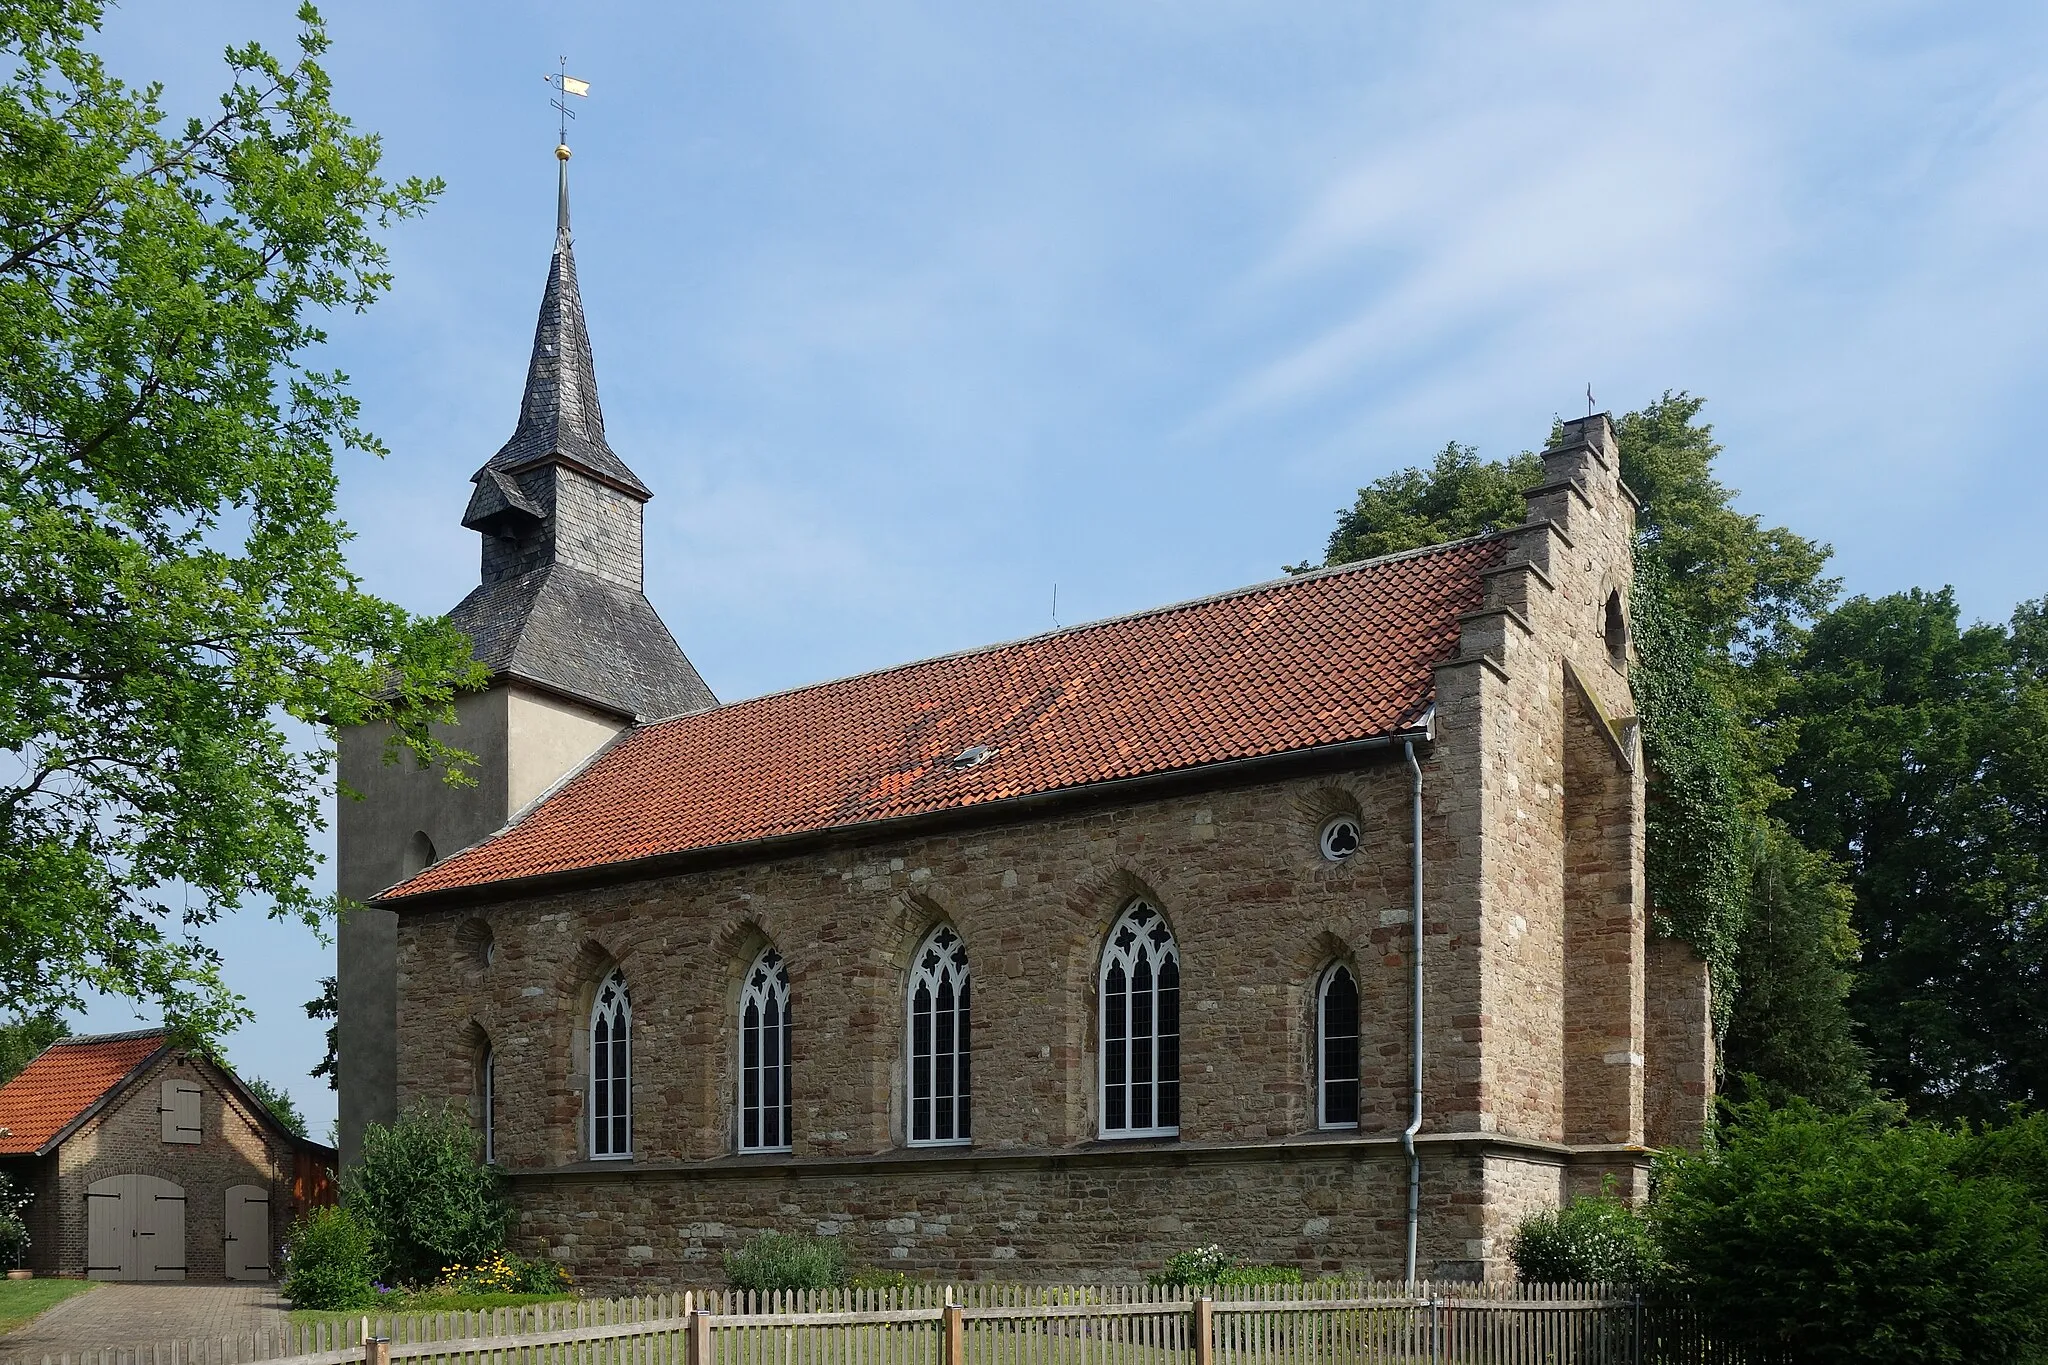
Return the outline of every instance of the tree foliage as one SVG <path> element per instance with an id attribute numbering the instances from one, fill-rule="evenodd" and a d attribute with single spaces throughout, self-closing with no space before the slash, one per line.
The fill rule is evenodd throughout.
<path id="1" fill-rule="evenodd" d="M 301 1138 L 309 1137 L 306 1120 L 289 1093 L 259 1077 L 241 1077 L 244 1085 L 267 1108 L 274 1119 L 287 1131 Z"/>
<path id="2" fill-rule="evenodd" d="M 1793 745 L 1783 769 L 1786 820 L 1804 842 L 1847 865 L 1855 894 L 1854 927 L 1863 949 L 1851 1003 L 1871 1045 L 1877 1082 L 1920 1112 L 1991 1119 L 2012 1103 L 2048 1103 L 2048 639 L 2047 602 L 2023 604 L 2007 626 L 1962 626 L 1952 591 L 1852 598 L 1820 623 L 1793 666 L 1775 717 Z"/>
<path id="3" fill-rule="evenodd" d="M 1334 565 L 1378 557 L 1479 534 L 1517 524 L 1525 517 L 1522 493 L 1542 480 L 1541 459 L 1527 452 L 1500 463 L 1481 460 L 1475 447 L 1450 441 L 1428 469 L 1408 468 L 1384 477 L 1359 490 L 1352 508 L 1340 510 L 1326 547 L 1324 565 Z M 1291 571 L 1302 573 L 1314 565 L 1291 566 Z"/>
<path id="4" fill-rule="evenodd" d="M 41 1052 L 59 1039 L 70 1035 L 70 1027 L 55 1011 L 17 1018 L 0 1026 L 0 1084 L 4 1084 L 22 1071 Z"/>
<path id="5" fill-rule="evenodd" d="M 421 762 L 454 758 L 428 734 L 458 685 L 478 681 L 467 641 L 441 621 L 416 618 L 362 591 L 343 558 L 348 534 L 333 514 L 338 451 L 380 452 L 340 374 L 313 367 L 325 315 L 365 307 L 389 286 L 379 231 L 424 209 L 439 182 L 381 179 L 377 138 L 357 132 L 331 105 L 320 17 L 304 7 L 298 59 L 286 63 L 253 44 L 226 53 L 231 84 L 208 115 L 174 121 L 155 87 L 117 81 L 86 46 L 102 15 L 96 0 L 29 0 L 0 8 L 0 41 L 10 68 L 0 99 L 0 559 L 0 990 L 19 1009 L 79 1002 L 87 991 L 144 999 L 212 1034 L 241 1014 L 194 931 L 250 900 L 317 924 L 309 832 L 320 827 L 332 749 L 293 743 L 286 722 L 323 728 L 386 719 Z"/>
<path id="6" fill-rule="evenodd" d="M 1755 1358 L 1825 1362 L 2015 1362 L 2035 1359 L 2048 1341 L 2048 1214 L 2017 1172 L 2039 1159 L 2024 1133 L 2001 1144 L 1927 1123 L 1899 1124 L 1878 1113 L 1829 1115 L 1801 1102 L 1777 1110 L 1757 1100 L 1731 1108 L 1717 1143 L 1702 1152 L 1666 1154 L 1650 1215 L 1673 1287 L 1699 1307 L 1713 1336 Z"/>

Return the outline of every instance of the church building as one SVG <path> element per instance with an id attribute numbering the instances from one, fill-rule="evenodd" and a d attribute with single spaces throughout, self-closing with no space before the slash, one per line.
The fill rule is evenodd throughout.
<path id="1" fill-rule="evenodd" d="M 621 1290 L 714 1282 L 723 1253 L 764 1229 L 842 1238 L 852 1262 L 951 1278 L 1133 1280 L 1174 1252 L 1211 1242 L 1251 1259 L 1384 1276 L 1500 1276 L 1518 1220 L 1611 1177 L 1640 1193 L 1653 1147 L 1698 1140 L 1714 1069 L 1707 968 L 1687 945 L 1654 934 L 1643 875 L 1646 789 L 1630 690 L 1629 592 L 1635 511 L 1606 415 L 1566 423 L 1516 528 L 746 701 L 716 700 L 644 595 L 641 511 L 652 492 L 608 443 L 574 265 L 564 150 L 557 233 L 515 431 L 477 473 L 463 525 L 480 537 L 481 583 L 451 613 L 493 675 L 462 701 L 448 739 L 479 758 L 474 787 L 381 761 L 385 734 L 365 726 L 340 740 L 339 887 L 366 906 L 343 921 L 339 961 L 342 1161 L 359 1151 L 363 1128 L 417 1104 L 463 1106 L 509 1180 L 521 1252 L 554 1255 L 588 1287 Z"/>

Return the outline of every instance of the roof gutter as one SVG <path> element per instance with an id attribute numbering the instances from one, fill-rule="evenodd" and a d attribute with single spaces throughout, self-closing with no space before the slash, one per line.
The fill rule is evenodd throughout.
<path id="1" fill-rule="evenodd" d="M 1011 818 L 1070 803 L 1092 802 L 1193 783 L 1249 778 L 1265 771 L 1326 762 L 1432 741 L 1434 712 L 1433 705 L 1414 723 L 1383 735 L 1069 787 L 943 809 L 653 855 L 646 857 L 399 896 L 382 894 L 366 902 L 375 908 L 403 911 L 526 898 L 592 885 L 644 879 L 681 872 L 700 865 L 762 860 L 817 846 L 872 842 L 928 828 Z"/>

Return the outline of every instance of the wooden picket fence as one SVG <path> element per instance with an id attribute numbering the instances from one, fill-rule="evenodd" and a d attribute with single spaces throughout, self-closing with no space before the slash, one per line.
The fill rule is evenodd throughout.
<path id="1" fill-rule="evenodd" d="M 1604 1286 L 1323 1281 L 1312 1284 L 1184 1289 L 1113 1285 L 1045 1286 L 976 1283 L 763 1294 L 716 1290 L 630 1299 L 582 1300 L 479 1312 L 395 1314 L 292 1323 L 257 1338 L 120 1347 L 0 1362 L 9 1365 L 386 1365 L 398 1360 L 433 1365 L 1311 1365 L 1311 1361 L 1415 1365 L 1714 1365 L 1731 1360 L 1688 1326 L 1689 1315 Z"/>

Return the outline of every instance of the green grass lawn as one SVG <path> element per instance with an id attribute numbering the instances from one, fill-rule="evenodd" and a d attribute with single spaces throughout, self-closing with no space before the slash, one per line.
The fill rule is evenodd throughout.
<path id="1" fill-rule="evenodd" d="M 13 1331 L 64 1299 L 96 1287 L 96 1281 L 39 1278 L 27 1280 L 0 1280 L 0 1336 Z"/>

